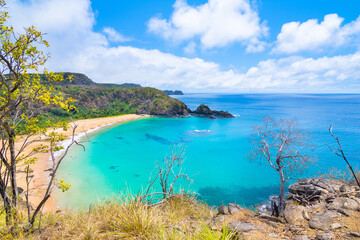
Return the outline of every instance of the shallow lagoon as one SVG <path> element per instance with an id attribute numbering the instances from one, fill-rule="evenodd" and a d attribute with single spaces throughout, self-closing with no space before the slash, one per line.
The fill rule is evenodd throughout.
<path id="1" fill-rule="evenodd" d="M 186 148 L 184 170 L 193 180 L 191 184 L 185 181 L 181 182 L 181 188 L 195 191 L 201 199 L 212 205 L 231 202 L 235 202 L 248 206 L 264 201 L 269 195 L 277 193 L 277 176 L 273 169 L 264 164 L 249 161 L 247 156 L 251 148 L 248 138 L 252 131 L 252 126 L 261 122 L 263 116 L 271 116 L 277 118 L 298 118 L 301 127 L 309 131 L 317 147 L 315 153 L 318 157 L 317 166 L 314 166 L 305 174 L 309 176 L 321 172 L 325 172 L 331 167 L 345 168 L 345 164 L 328 150 L 324 143 L 334 143 L 327 131 L 329 125 L 334 122 L 334 133 L 339 136 L 348 157 L 355 165 L 360 165 L 360 99 L 360 95 L 299 95 L 277 94 L 227 95 L 205 94 L 187 94 L 178 98 L 186 103 L 192 109 L 196 108 L 200 103 L 204 103 L 217 110 L 226 110 L 235 115 L 236 119 L 218 119 L 212 120 L 194 117 L 178 119 L 154 118 L 140 120 L 104 129 L 92 134 L 92 140 L 85 143 L 86 151 L 74 147 L 61 166 L 59 178 L 64 178 L 73 185 L 68 192 L 55 194 L 59 206 L 78 209 L 87 207 L 92 203 L 109 199 L 121 193 L 131 192 L 136 193 L 148 184 L 150 175 L 154 172 L 155 164 L 169 154 L 171 146 L 180 143 Z"/>

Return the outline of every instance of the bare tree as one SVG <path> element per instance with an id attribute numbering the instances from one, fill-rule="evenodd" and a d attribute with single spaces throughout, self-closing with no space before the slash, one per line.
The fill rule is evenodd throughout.
<path id="1" fill-rule="evenodd" d="M 175 185 L 181 177 L 187 181 L 191 182 L 190 178 L 183 172 L 183 166 L 185 149 L 184 149 L 183 145 L 179 144 L 172 147 L 171 149 L 171 153 L 169 157 L 165 157 L 163 161 L 156 166 L 157 171 L 155 177 L 150 177 L 149 185 L 145 191 L 145 193 L 140 196 L 140 199 L 143 200 L 153 196 L 159 195 L 163 196 L 159 199 L 165 200 L 169 198 L 174 195 L 175 189 Z M 152 192 L 154 183 L 156 183 L 158 180 L 161 187 L 161 192 Z M 160 198 L 155 198 L 156 201 Z"/>
<path id="2" fill-rule="evenodd" d="M 285 208 L 285 200 L 284 196 L 285 192 L 285 184 L 291 175 L 301 174 L 308 166 L 308 164 L 313 163 L 314 159 L 308 154 L 312 145 L 309 143 L 309 139 L 306 131 L 299 129 L 296 120 L 284 120 L 276 121 L 272 118 L 266 116 L 262 124 L 254 127 L 254 132 L 251 136 L 250 139 L 254 147 L 250 154 L 250 158 L 254 160 L 258 159 L 261 160 L 265 160 L 278 174 L 280 179 L 279 210 L 281 213 Z"/>
<path id="3" fill-rule="evenodd" d="M 335 136 L 332 131 L 333 127 L 333 124 L 328 128 L 330 129 L 328 129 L 331 135 L 337 143 L 338 147 L 330 147 L 330 146 L 326 144 L 330 150 L 336 154 L 338 156 L 342 158 L 343 158 L 352 174 L 354 179 L 359 187 L 360 187 L 360 183 L 351 165 L 348 161 L 346 157 L 342 148 L 342 146 L 338 137 Z"/>

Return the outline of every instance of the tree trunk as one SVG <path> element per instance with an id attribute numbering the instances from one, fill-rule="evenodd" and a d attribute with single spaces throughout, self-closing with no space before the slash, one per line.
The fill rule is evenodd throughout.
<path id="1" fill-rule="evenodd" d="M 281 184 L 280 186 L 279 203 L 279 211 L 282 212 L 285 210 L 285 203 L 284 194 L 285 184 L 285 180 L 283 172 L 283 170 L 281 167 L 278 172 L 279 172 L 280 180 Z"/>
<path id="2" fill-rule="evenodd" d="M 1 181 L 1 196 L 3 200 L 4 204 L 4 207 L 6 215 L 6 224 L 9 225 L 11 224 L 12 217 L 11 200 L 6 191 L 6 187 Z"/>
<path id="3" fill-rule="evenodd" d="M 14 208 L 16 208 L 18 203 L 18 191 L 16 177 L 16 164 L 15 145 L 15 134 L 12 130 L 9 135 L 9 143 L 11 162 L 10 177 L 11 181 L 12 199 L 12 204 Z"/>

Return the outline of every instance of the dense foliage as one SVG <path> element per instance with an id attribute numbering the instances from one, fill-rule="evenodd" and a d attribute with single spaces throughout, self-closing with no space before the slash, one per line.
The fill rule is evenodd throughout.
<path id="1" fill-rule="evenodd" d="M 186 105 L 180 101 L 172 98 L 163 92 L 154 88 L 144 87 L 112 87 L 100 86 L 92 81 L 83 74 L 73 74 L 73 80 L 70 82 L 66 82 L 56 85 L 55 87 L 58 91 L 63 93 L 67 96 L 71 97 L 77 101 L 73 104 L 76 106 L 76 110 L 68 112 L 56 107 L 52 107 L 48 109 L 50 116 L 54 116 L 61 119 L 71 117 L 75 119 L 91 118 L 102 117 L 133 113 L 166 116 L 179 116 L 186 115 L 189 111 Z M 64 73 L 64 77 L 68 76 Z"/>

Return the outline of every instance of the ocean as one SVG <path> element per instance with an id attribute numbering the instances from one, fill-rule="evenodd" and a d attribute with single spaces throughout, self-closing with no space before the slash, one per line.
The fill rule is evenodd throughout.
<path id="1" fill-rule="evenodd" d="M 211 205 L 234 203 L 250 207 L 267 200 L 269 196 L 278 194 L 279 179 L 277 174 L 266 162 L 250 161 L 248 155 L 252 148 L 249 137 L 253 131 L 253 126 L 261 123 L 264 117 L 268 116 L 278 119 L 297 119 L 300 127 L 308 132 L 311 140 L 315 147 L 311 152 L 317 159 L 316 165 L 311 166 L 301 177 L 308 177 L 329 172 L 331 168 L 346 169 L 346 163 L 330 151 L 324 143 L 335 144 L 328 131 L 329 126 L 333 124 L 333 132 L 340 140 L 346 156 L 354 166 L 360 167 L 360 95 L 342 94 L 243 94 L 239 95 L 221 94 L 186 94 L 176 97 L 185 103 L 193 110 L 201 103 L 208 105 L 211 109 L 228 111 L 237 117 L 233 119 L 208 119 L 195 117 L 181 118 L 148 118 L 106 128 L 90 134 L 91 140 L 84 143 L 86 150 L 76 147 L 71 150 L 62 163 L 58 177 L 71 184 L 70 190 L 64 193 L 56 192 L 57 206 L 75 209 L 83 209 L 99 202 L 106 201 L 129 193 L 136 194 L 148 185 L 150 177 L 156 175 L 156 165 L 162 162 L 164 158 L 170 156 L 171 150 L 180 144 L 184 150 L 182 170 L 191 180 L 190 182 L 183 179 L 178 182 L 177 189 L 196 193 L 198 198 Z M 156 182 L 155 187 L 160 188 Z"/>

